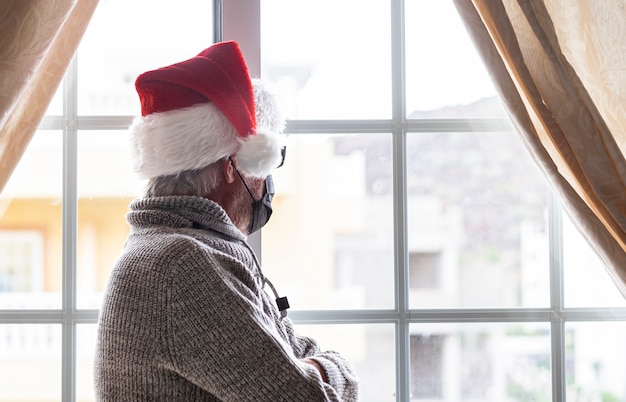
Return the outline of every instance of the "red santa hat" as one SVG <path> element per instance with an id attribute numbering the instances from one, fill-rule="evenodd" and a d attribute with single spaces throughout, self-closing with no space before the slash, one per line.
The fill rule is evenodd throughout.
<path id="1" fill-rule="evenodd" d="M 135 119 L 129 129 L 135 170 L 141 178 L 152 178 L 201 168 L 231 155 L 236 155 L 238 167 L 244 174 L 254 177 L 266 177 L 279 164 L 281 143 L 279 135 L 284 127 L 284 122 L 274 96 L 260 80 L 252 80 L 242 54 L 235 41 L 216 43 L 188 60 L 141 74 L 135 84 L 140 99 L 142 116 Z"/>

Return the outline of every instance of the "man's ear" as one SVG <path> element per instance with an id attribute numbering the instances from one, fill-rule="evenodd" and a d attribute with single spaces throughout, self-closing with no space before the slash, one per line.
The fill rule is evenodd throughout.
<path id="1" fill-rule="evenodd" d="M 222 163 L 223 168 L 224 182 L 228 184 L 232 184 L 235 181 L 236 177 L 236 173 L 234 165 L 234 161 L 230 157 L 223 160 L 223 165 Z"/>

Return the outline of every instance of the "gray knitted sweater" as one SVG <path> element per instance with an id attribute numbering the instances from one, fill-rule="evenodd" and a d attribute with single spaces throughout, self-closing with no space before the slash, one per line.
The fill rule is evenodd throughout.
<path id="1" fill-rule="evenodd" d="M 103 401 L 358 401 L 358 386 L 355 374 L 349 363 L 333 351 L 322 351 L 314 340 L 296 334 L 288 317 L 282 320 L 273 300 L 263 289 L 263 276 L 245 237 L 232 223 L 222 208 L 212 201 L 198 197 L 177 196 L 140 199 L 133 202 L 127 218 L 132 228 L 123 252 L 111 273 L 98 323 L 98 337 L 94 371 L 96 398 Z M 325 384 L 314 367 L 297 359 L 310 356 L 322 366 L 328 378 Z"/>

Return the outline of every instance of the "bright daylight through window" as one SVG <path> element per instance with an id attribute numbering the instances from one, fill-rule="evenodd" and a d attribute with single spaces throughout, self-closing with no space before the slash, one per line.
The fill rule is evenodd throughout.
<path id="1" fill-rule="evenodd" d="M 626 401 L 623 374 L 626 370 L 626 322 L 611 320 L 611 309 L 625 309 L 626 303 L 607 277 L 600 277 L 601 263 L 561 209 L 513 128 L 451 0 L 260 0 L 260 32 L 248 32 L 250 25 L 228 26 L 228 31 L 260 37 L 260 74 L 275 88 L 288 119 L 286 164 L 275 172 L 274 215 L 262 232 L 259 252 L 265 273 L 291 303 L 290 315 L 300 333 L 316 338 L 327 349 L 337 350 L 353 362 L 361 380 L 361 401 L 548 401 L 553 400 Z M 173 2 L 101 0 L 85 36 L 47 115 L 0 198 L 0 401 L 94 401 L 92 369 L 98 311 L 109 274 L 129 231 L 124 215 L 144 184 L 133 178 L 126 129 L 140 108 L 133 85 L 138 73 L 191 57 L 214 41 L 214 4 L 210 1 L 185 0 Z M 240 9 L 224 8 L 224 25 L 237 20 Z"/>

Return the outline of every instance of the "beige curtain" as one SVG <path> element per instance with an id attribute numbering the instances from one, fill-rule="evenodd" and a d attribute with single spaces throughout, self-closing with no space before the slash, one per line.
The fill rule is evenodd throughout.
<path id="1" fill-rule="evenodd" d="M 457 8 L 498 89 L 511 118 L 533 157 L 544 173 L 573 221 L 606 264 L 607 270 L 621 293 L 626 297 L 626 111 L 626 0 L 596 1 L 578 0 L 455 0 Z"/>
<path id="2" fill-rule="evenodd" d="M 0 0 L 0 192 L 2 191 L 38 126 L 75 52 L 97 4 L 97 0 Z"/>

